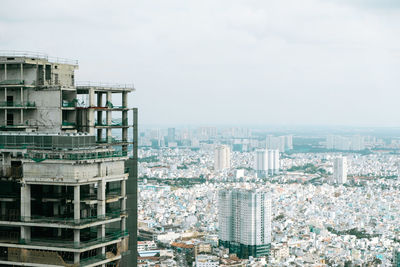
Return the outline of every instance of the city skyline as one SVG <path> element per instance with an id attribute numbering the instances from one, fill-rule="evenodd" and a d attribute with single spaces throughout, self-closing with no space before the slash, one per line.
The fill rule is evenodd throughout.
<path id="1" fill-rule="evenodd" d="M 130 76 L 137 89 L 135 100 L 141 112 L 141 124 L 213 124 L 298 125 L 389 126 L 400 126 L 396 115 L 399 111 L 396 100 L 400 95 L 397 89 L 400 79 L 396 71 L 400 66 L 400 26 L 400 4 L 395 1 L 376 1 L 308 0 L 301 3 L 297 1 L 218 1 L 187 2 L 175 0 L 162 3 L 138 3 L 114 1 L 111 10 L 105 1 L 63 2 L 43 1 L 39 3 L 4 1 L 0 14 L 0 35 L 3 41 L 0 49 L 15 50 L 46 51 L 49 55 L 79 59 L 81 70 L 77 70 L 77 81 L 96 80 L 107 82 L 121 81 Z M 121 68 L 109 70 L 110 62 Z M 43 34 L 35 35 L 38 28 L 45 29 Z M 18 9 L 17 13 L 8 11 Z"/>

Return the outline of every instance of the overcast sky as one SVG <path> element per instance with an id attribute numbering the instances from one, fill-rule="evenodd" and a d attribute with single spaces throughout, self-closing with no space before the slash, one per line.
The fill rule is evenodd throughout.
<path id="1" fill-rule="evenodd" d="M 130 103 L 140 109 L 140 123 L 145 124 L 206 124 L 303 125 L 400 126 L 400 0 L 207 0 L 79 1 L 28 1 L 2 0 L 0 11 L 0 49 L 39 51 L 55 56 L 78 59 L 80 67 L 76 74 L 77 80 L 127 83 L 134 82 L 137 91 L 131 95 Z"/>

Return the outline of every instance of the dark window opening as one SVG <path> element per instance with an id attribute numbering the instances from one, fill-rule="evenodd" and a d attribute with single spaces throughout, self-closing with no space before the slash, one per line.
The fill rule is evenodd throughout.
<path id="1" fill-rule="evenodd" d="M 13 96 L 7 96 L 7 101 L 6 99 L 7 103 L 7 106 L 13 106 Z"/>
<path id="2" fill-rule="evenodd" d="M 10 113 L 12 114 L 8 113 L 7 116 L 7 126 L 12 126 L 14 123 L 14 114 Z"/>
<path id="3" fill-rule="evenodd" d="M 59 79 L 57 78 L 59 78 L 58 74 L 55 74 L 54 76 L 55 80 L 55 84 L 58 85 L 59 83 Z"/>
<path id="4" fill-rule="evenodd" d="M 50 80 L 51 78 L 51 65 L 46 65 L 45 70 L 45 78 L 46 80 Z"/>

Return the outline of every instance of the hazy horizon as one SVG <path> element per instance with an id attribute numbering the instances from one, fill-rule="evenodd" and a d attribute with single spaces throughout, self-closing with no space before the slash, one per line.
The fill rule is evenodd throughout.
<path id="1" fill-rule="evenodd" d="M 297 126 L 306 125 L 370 127 L 399 127 L 400 69 L 400 2 L 392 0 L 345 1 L 341 0 L 276 0 L 266 1 L 256 0 L 186 1 L 182 0 L 129 2 L 121 1 L 14 1 L 4 0 L 0 12 L 0 50 L 23 50 L 45 52 L 51 56 L 78 59 L 80 66 L 76 73 L 76 81 L 88 81 L 134 83 L 137 91 L 130 96 L 130 104 L 139 108 L 140 125 L 162 124 L 169 125 L 276 125 Z"/>

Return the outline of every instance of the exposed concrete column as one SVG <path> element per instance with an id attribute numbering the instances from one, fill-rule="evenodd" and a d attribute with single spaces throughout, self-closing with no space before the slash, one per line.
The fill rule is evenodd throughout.
<path id="1" fill-rule="evenodd" d="M 59 203 L 53 203 L 53 215 L 55 216 L 59 216 L 61 212 L 61 204 Z M 55 186 L 55 191 L 59 197 L 61 194 L 61 186 Z M 57 232 L 57 236 L 60 237 L 61 237 L 62 228 L 58 228 Z"/>
<path id="2" fill-rule="evenodd" d="M 80 253 L 79 252 L 75 252 L 74 255 L 74 264 L 80 263 Z"/>
<path id="3" fill-rule="evenodd" d="M 74 188 L 74 218 L 75 222 L 79 222 L 80 220 L 80 185 L 75 185 Z"/>
<path id="4" fill-rule="evenodd" d="M 99 107 L 103 107 L 103 94 L 100 92 L 98 92 L 97 95 L 97 106 Z M 103 113 L 100 109 L 97 113 L 97 123 L 100 124 L 102 123 L 103 117 Z M 98 129 L 97 130 L 97 134 L 98 140 L 102 139 L 102 129 L 100 128 Z"/>
<path id="5" fill-rule="evenodd" d="M 122 93 L 122 106 L 126 108 L 128 108 L 128 93 L 129 92 L 125 91 Z"/>
<path id="6" fill-rule="evenodd" d="M 79 248 L 80 244 L 80 229 L 74 229 L 74 246 L 75 248 Z M 75 252 L 74 255 L 74 263 L 79 263 L 80 261 L 80 254 L 79 252 Z"/>
<path id="7" fill-rule="evenodd" d="M 97 212 L 98 216 L 104 216 L 106 212 L 106 195 L 105 188 L 106 190 L 106 185 L 104 177 L 98 182 L 97 193 L 97 198 L 98 202 L 97 207 Z"/>
<path id="8" fill-rule="evenodd" d="M 6 100 L 7 102 L 7 87 L 4 88 L 4 94 L 5 92 L 4 96 L 4 100 L 6 103 L 6 105 L 7 107 L 7 103 Z M 4 125 L 7 125 L 7 109 L 4 109 L 5 118 L 4 119 Z"/>
<path id="9" fill-rule="evenodd" d="M 94 117 L 94 111 L 93 107 L 95 107 L 95 93 L 94 88 L 90 88 L 89 91 L 89 101 L 88 118 L 88 130 L 89 134 L 94 134 L 94 124 L 95 126 Z"/>
<path id="10" fill-rule="evenodd" d="M 112 123 L 112 111 L 108 109 L 106 115 L 107 125 L 111 125 Z M 112 103 L 112 92 L 107 92 L 106 95 L 107 101 L 108 103 Z M 112 135 L 111 130 L 112 130 L 111 128 L 107 128 L 107 138 L 108 140 L 111 139 Z"/>
<path id="11" fill-rule="evenodd" d="M 23 78 L 23 73 L 24 75 L 23 70 L 23 65 L 21 62 L 20 66 L 21 70 L 20 68 L 20 79 L 22 82 Z"/>
<path id="12" fill-rule="evenodd" d="M 31 214 L 31 189 L 30 185 L 26 184 L 22 183 L 24 184 L 21 184 L 21 206 L 20 210 L 21 212 L 21 216 L 25 221 L 30 220 Z M 30 240 L 31 236 L 31 228 L 28 226 L 21 226 L 21 239 L 28 241 Z"/>
<path id="13" fill-rule="evenodd" d="M 123 92 L 122 95 L 122 103 L 123 107 L 128 108 L 128 92 Z M 124 110 L 123 109 L 122 114 L 123 125 L 126 126 L 129 124 L 128 121 L 128 110 Z M 122 127 L 122 138 L 124 141 L 128 141 L 128 128 L 124 127 L 123 129 Z M 127 151 L 128 147 L 129 146 L 123 146 L 123 151 Z"/>
<path id="14" fill-rule="evenodd" d="M 121 197 L 122 195 L 121 204 L 121 211 L 126 211 L 126 180 L 122 180 L 121 183 Z M 124 231 L 126 230 L 126 217 L 124 216 L 121 220 L 121 230 Z"/>
<path id="15" fill-rule="evenodd" d="M 60 213 L 59 211 L 60 203 L 54 202 L 53 205 L 53 214 L 54 216 L 58 216 Z M 54 192 L 56 193 L 56 197 L 60 197 L 61 193 L 61 186 L 59 186 L 55 185 L 54 188 Z"/>
<path id="16" fill-rule="evenodd" d="M 7 80 L 7 64 L 4 64 L 5 69 L 4 70 L 5 80 Z"/>
<path id="17" fill-rule="evenodd" d="M 20 123 L 23 124 L 24 124 L 24 118 L 23 114 L 24 110 L 22 108 L 20 111 Z M 20 90 L 21 93 L 20 96 L 21 94 L 20 99 L 22 106 L 24 101 L 23 92 L 23 87 L 21 87 Z"/>
<path id="18" fill-rule="evenodd" d="M 76 223 L 80 221 L 80 185 L 75 185 L 74 188 L 74 220 Z M 80 241 L 80 229 L 74 229 L 74 247 L 79 247 Z M 80 253 L 74 253 L 74 263 L 79 263 L 80 261 Z"/>
<path id="19" fill-rule="evenodd" d="M 2 153 L 2 160 L 3 174 L 8 175 L 7 172 L 7 170 L 10 166 L 11 168 L 11 153 Z"/>
<path id="20" fill-rule="evenodd" d="M 59 204 L 54 202 L 53 205 L 53 214 L 54 216 L 58 216 L 59 214 Z"/>
<path id="21" fill-rule="evenodd" d="M 105 179 L 103 178 L 98 182 L 97 193 L 97 197 L 98 201 L 97 208 L 98 216 L 100 216 L 100 218 L 104 217 L 106 212 L 106 196 L 105 192 L 106 186 Z M 102 239 L 106 238 L 105 237 L 105 225 L 103 224 L 98 226 L 97 231 L 97 238 Z M 99 247 L 99 253 L 104 254 L 105 254 L 105 247 L 101 247 L 100 249 Z"/>

